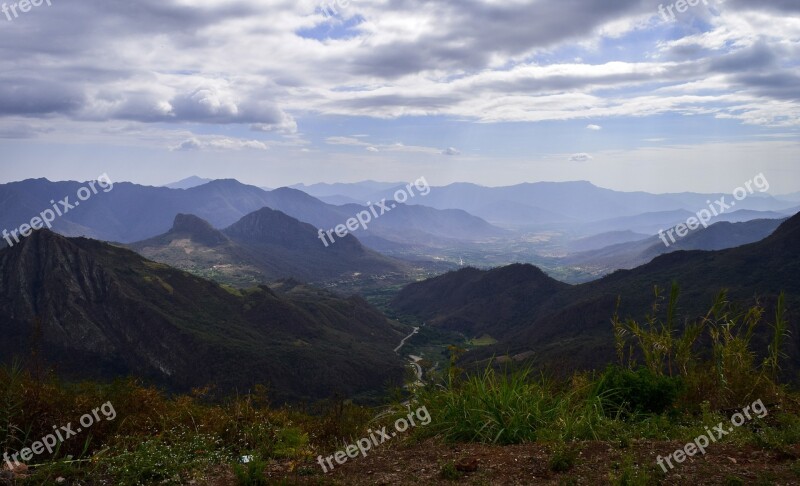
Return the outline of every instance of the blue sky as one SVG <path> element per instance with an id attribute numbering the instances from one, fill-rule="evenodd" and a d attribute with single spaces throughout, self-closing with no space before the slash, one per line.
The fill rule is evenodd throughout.
<path id="1" fill-rule="evenodd" d="M 193 175 L 213 178 L 230 177 L 271 188 L 296 183 L 413 180 L 423 175 L 434 185 L 463 181 L 495 186 L 544 180 L 588 180 L 600 186 L 621 190 L 726 192 L 762 172 L 771 180 L 773 193 L 800 191 L 800 68 L 800 4 L 781 0 L 702 2 L 666 22 L 659 14 L 659 2 L 637 0 L 439 0 L 353 0 L 334 17 L 322 15 L 319 2 L 271 0 L 140 0 L 132 6 L 121 0 L 85 0 L 79 3 L 45 4 L 10 20 L 0 17 L 0 183 L 27 178 L 88 179 L 105 172 L 115 179 L 158 185 Z"/>

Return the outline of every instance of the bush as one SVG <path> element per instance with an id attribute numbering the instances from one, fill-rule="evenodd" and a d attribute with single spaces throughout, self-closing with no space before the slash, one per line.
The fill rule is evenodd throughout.
<path id="1" fill-rule="evenodd" d="M 626 414 L 646 413 L 651 414 L 660 414 L 670 409 L 676 401 L 682 389 L 682 383 L 680 379 L 657 375 L 645 367 L 634 371 L 613 366 L 609 366 L 601 376 L 595 387 L 595 396 L 601 400 L 606 411 L 614 415 L 621 413 Z"/>
<path id="2" fill-rule="evenodd" d="M 566 472 L 573 468 L 578 457 L 578 452 L 575 448 L 562 445 L 553 452 L 548 464 L 550 470 L 557 473 Z"/>

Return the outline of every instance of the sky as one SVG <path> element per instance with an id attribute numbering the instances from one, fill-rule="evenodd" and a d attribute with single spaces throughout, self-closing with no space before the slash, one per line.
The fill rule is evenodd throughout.
<path id="1" fill-rule="evenodd" d="M 776 195 L 800 190 L 800 0 L 691 0 L 698 5 L 639 0 L 328 0 L 36 0 L 37 7 L 6 1 L 0 14 L 0 183 L 38 177 L 54 180 L 88 180 L 106 172 L 112 178 L 157 186 L 194 175 L 207 178 L 235 178 L 254 185 L 276 187 L 298 183 L 415 180 L 423 175 L 433 186 L 465 181 L 495 187 L 523 182 L 585 180 L 616 190 L 727 192 L 763 172 Z"/>

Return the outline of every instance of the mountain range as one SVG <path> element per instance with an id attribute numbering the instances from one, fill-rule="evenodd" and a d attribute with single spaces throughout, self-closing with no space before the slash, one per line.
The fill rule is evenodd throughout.
<path id="1" fill-rule="evenodd" d="M 439 209 L 462 209 L 491 223 L 526 228 L 546 226 L 570 226 L 576 223 L 589 223 L 644 214 L 671 211 L 683 211 L 694 213 L 708 207 L 709 203 L 726 196 L 728 202 L 733 199 L 731 194 L 674 193 L 664 194 L 653 194 L 642 192 L 622 192 L 601 188 L 584 181 L 570 182 L 549 182 L 527 183 L 502 187 L 487 187 L 469 183 L 456 183 L 445 186 L 432 188 L 431 193 L 422 200 L 409 201 L 409 204 L 421 204 Z M 402 188 L 402 184 L 369 192 L 374 186 L 373 182 L 348 184 L 304 186 L 303 190 L 314 196 L 347 197 L 362 200 L 375 200 Z M 736 203 L 735 208 L 757 211 L 783 211 L 798 205 L 791 198 L 783 200 L 764 193 L 756 186 L 748 197 Z M 771 217 L 763 214 L 754 216 L 750 219 Z M 608 228 L 602 231 L 612 231 Z"/>
<path id="2" fill-rule="evenodd" d="M 167 233 L 127 246 L 150 259 L 241 287 L 287 278 L 292 278 L 311 283 L 320 283 L 363 275 L 371 276 L 404 275 L 408 273 L 410 264 L 388 258 L 366 248 L 352 234 L 339 239 L 333 244 L 323 245 L 314 227 L 269 208 L 263 208 L 244 217 L 224 230 L 218 230 L 197 216 L 180 214 L 176 216 L 173 226 Z"/>
<path id="3" fill-rule="evenodd" d="M 265 207 L 280 211 L 298 220 L 325 230 L 334 228 L 367 208 L 357 205 L 337 206 L 325 203 L 299 190 L 284 188 L 268 191 L 230 179 L 213 181 L 185 189 L 145 186 L 124 182 L 114 183 L 112 191 L 100 192 L 54 222 L 53 229 L 67 236 L 85 236 L 103 240 L 130 243 L 153 237 L 168 232 L 177 214 L 194 214 L 219 229 L 227 227 L 249 214 Z M 367 230 L 359 231 L 356 236 L 369 235 L 404 244 L 439 242 L 444 245 L 460 239 L 474 240 L 503 235 L 504 231 L 460 210 L 439 211 L 429 208 L 398 203 L 396 207 L 372 222 Z M 7 202 L 0 214 L 0 227 L 16 228 L 49 207 L 51 201 L 74 195 L 83 184 L 75 181 L 53 182 L 43 179 L 32 179 L 0 185 L 0 201 Z"/>

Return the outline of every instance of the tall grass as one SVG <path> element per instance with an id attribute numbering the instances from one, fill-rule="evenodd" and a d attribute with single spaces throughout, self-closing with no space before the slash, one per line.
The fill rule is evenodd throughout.
<path id="1" fill-rule="evenodd" d="M 765 308 L 758 303 L 749 308 L 741 309 L 729 301 L 725 291 L 719 292 L 707 314 L 699 319 L 685 323 L 682 329 L 676 328 L 675 317 L 680 289 L 673 284 L 670 293 L 665 316 L 660 316 L 660 306 L 663 299 L 662 292 L 656 287 L 652 313 L 641 323 L 634 319 L 621 320 L 616 312 L 612 319 L 612 323 L 620 366 L 633 370 L 639 366 L 638 359 L 642 359 L 646 368 L 656 376 L 677 376 L 682 378 L 685 388 L 682 398 L 685 405 L 697 405 L 708 400 L 715 408 L 733 408 L 748 400 L 775 398 L 782 392 L 777 384 L 781 359 L 785 356 L 782 349 L 788 330 L 784 295 L 779 296 L 773 323 L 764 323 Z M 767 349 L 760 352 L 766 358 L 759 364 L 757 360 L 758 352 L 753 345 L 753 337 L 759 330 L 772 332 L 772 339 Z"/>

